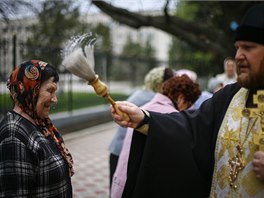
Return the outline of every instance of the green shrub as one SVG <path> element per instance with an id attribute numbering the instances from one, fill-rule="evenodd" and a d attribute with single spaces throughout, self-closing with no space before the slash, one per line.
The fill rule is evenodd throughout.
<path id="1" fill-rule="evenodd" d="M 108 104 L 107 100 L 99 96 L 94 93 L 75 92 L 71 93 L 69 92 L 65 92 L 67 93 L 58 93 L 57 96 L 58 100 L 58 104 L 54 106 L 51 110 L 51 113 L 54 113 L 66 111 L 72 111 L 72 110 L 84 108 L 98 105 L 107 104 Z M 9 94 L 0 94 L 1 98 L 0 99 L 0 106 L 1 112 L 8 110 L 12 108 L 12 102 L 9 96 Z M 124 100 L 128 97 L 126 94 L 116 93 L 112 93 L 111 96 L 114 100 Z"/>

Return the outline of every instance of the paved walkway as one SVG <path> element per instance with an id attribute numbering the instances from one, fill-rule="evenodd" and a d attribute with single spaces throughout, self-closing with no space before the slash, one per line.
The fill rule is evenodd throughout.
<path id="1" fill-rule="evenodd" d="M 74 162 L 75 174 L 72 178 L 73 189 L 74 193 L 74 198 L 109 198 L 109 157 L 108 146 L 114 134 L 117 125 L 113 122 L 108 123 L 99 125 L 95 127 L 88 128 L 84 130 L 74 132 L 69 134 L 65 134 L 63 137 L 67 146 L 71 152 L 73 156 Z"/>

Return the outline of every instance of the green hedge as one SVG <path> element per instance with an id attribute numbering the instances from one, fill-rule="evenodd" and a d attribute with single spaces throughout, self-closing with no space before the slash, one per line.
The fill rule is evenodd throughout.
<path id="1" fill-rule="evenodd" d="M 72 94 L 68 92 L 66 93 L 58 93 L 57 96 L 58 100 L 58 104 L 53 107 L 50 113 L 54 113 L 66 111 L 69 111 L 77 109 L 89 107 L 104 104 L 108 104 L 108 102 L 103 98 L 99 96 L 94 93 L 73 92 Z M 12 103 L 9 94 L 0 94 L 0 107 L 1 111 L 7 110 L 12 108 Z M 111 97 L 115 100 L 125 100 L 128 96 L 129 95 L 118 93 L 111 93 Z"/>

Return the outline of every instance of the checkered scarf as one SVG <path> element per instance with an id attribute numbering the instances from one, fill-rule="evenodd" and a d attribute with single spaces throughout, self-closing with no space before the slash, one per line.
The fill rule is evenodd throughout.
<path id="1" fill-rule="evenodd" d="M 38 126 L 45 137 L 51 136 L 59 149 L 61 154 L 67 162 L 69 167 L 69 172 L 71 176 L 74 174 L 73 165 L 73 160 L 71 155 L 69 151 L 65 146 L 62 137 L 60 133 L 55 126 L 51 122 L 50 118 L 41 119 L 37 114 L 36 107 L 37 102 L 40 88 L 41 84 L 42 72 L 48 64 L 42 61 L 36 60 L 30 60 L 32 61 L 25 62 L 16 67 L 14 71 L 11 73 L 10 77 L 7 82 L 7 86 L 11 94 L 16 94 L 16 98 L 18 102 L 19 107 L 34 120 L 37 126 Z"/>

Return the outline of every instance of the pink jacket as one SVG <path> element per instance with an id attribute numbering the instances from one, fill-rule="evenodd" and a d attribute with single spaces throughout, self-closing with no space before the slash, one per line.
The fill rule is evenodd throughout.
<path id="1" fill-rule="evenodd" d="M 127 177 L 127 168 L 130 150 L 131 141 L 132 141 L 133 130 L 132 128 L 128 128 L 121 152 L 119 158 L 116 170 L 113 177 L 113 180 L 111 188 L 111 198 L 121 198 L 123 192 Z M 166 96 L 162 94 L 158 93 L 157 92 L 152 100 L 141 107 L 143 109 L 149 110 L 154 112 L 167 113 L 177 112 L 177 111 L 171 100 Z"/>

